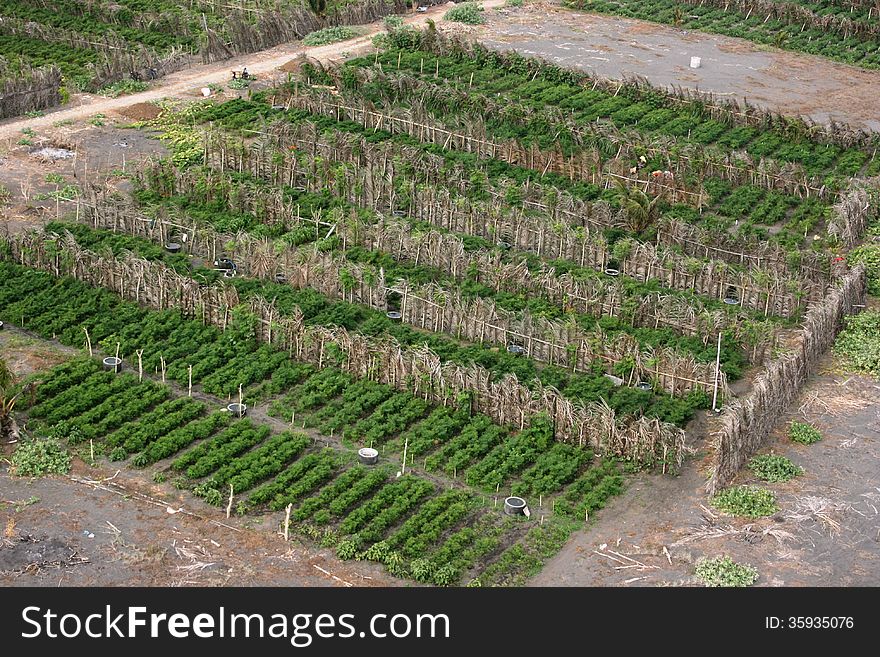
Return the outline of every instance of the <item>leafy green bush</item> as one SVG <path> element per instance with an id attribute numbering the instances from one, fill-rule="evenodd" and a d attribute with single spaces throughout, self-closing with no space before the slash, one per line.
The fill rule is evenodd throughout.
<path id="1" fill-rule="evenodd" d="M 746 587 L 751 585 L 757 580 L 758 571 L 751 566 L 734 563 L 728 556 L 705 559 L 698 561 L 696 568 L 696 576 L 708 587 Z"/>
<path id="2" fill-rule="evenodd" d="M 870 244 L 865 244 L 854 249 L 847 254 L 847 262 L 851 267 L 861 263 L 865 264 L 868 283 L 868 292 L 873 295 L 880 295 L 880 244 L 872 243 Z"/>
<path id="3" fill-rule="evenodd" d="M 721 491 L 713 496 L 710 503 L 715 508 L 730 515 L 754 518 L 772 515 L 778 511 L 774 493 L 766 489 L 752 486 L 736 486 Z"/>
<path id="4" fill-rule="evenodd" d="M 308 46 L 320 46 L 350 39 L 357 36 L 357 31 L 350 27 L 346 26 L 334 26 L 315 31 L 308 34 L 303 38 L 303 43 Z"/>
<path id="5" fill-rule="evenodd" d="M 42 439 L 26 440 L 19 444 L 11 458 L 11 474 L 19 476 L 39 476 L 47 474 L 66 474 L 70 469 L 70 456 L 56 438 Z"/>
<path id="6" fill-rule="evenodd" d="M 485 23 L 482 16 L 483 8 L 481 5 L 470 2 L 466 2 L 458 5 L 449 10 L 444 16 L 445 20 L 471 25 L 479 25 Z"/>
<path id="7" fill-rule="evenodd" d="M 524 3 L 524 0 L 506 0 L 504 7 L 511 7 L 515 8 L 518 7 L 522 7 Z"/>
<path id="8" fill-rule="evenodd" d="M 816 443 L 822 438 L 821 433 L 811 424 L 794 421 L 790 424 L 789 435 L 790 439 L 794 442 L 807 445 Z"/>
<path id="9" fill-rule="evenodd" d="M 114 98 L 124 95 L 143 92 L 150 87 L 144 82 L 126 79 L 104 87 L 98 91 L 99 94 L 107 97 Z"/>
<path id="10" fill-rule="evenodd" d="M 845 328 L 840 334 L 834 347 L 834 353 L 843 359 L 845 367 L 868 374 L 876 378 L 880 378 L 880 311 L 869 311 L 846 318 Z"/>
<path id="11" fill-rule="evenodd" d="M 358 542 L 354 540 L 348 539 L 339 543 L 336 549 L 337 557 L 343 560 L 349 560 L 355 557 L 359 550 Z"/>
<path id="12" fill-rule="evenodd" d="M 398 29 L 403 27 L 404 22 L 402 16 L 394 14 L 385 17 L 383 23 L 386 30 L 390 32 Z"/>
<path id="13" fill-rule="evenodd" d="M 797 476 L 803 474 L 803 468 L 795 464 L 788 458 L 780 455 L 771 454 L 755 456 L 750 462 L 748 467 L 752 470 L 755 475 L 766 482 L 773 483 L 786 482 Z"/>

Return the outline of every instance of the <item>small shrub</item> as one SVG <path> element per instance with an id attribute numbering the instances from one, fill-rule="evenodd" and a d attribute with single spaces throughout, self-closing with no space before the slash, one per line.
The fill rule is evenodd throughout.
<path id="1" fill-rule="evenodd" d="M 435 565 L 427 559 L 423 558 L 412 560 L 410 566 L 410 570 L 413 578 L 417 581 L 427 583 L 432 582 L 435 574 Z"/>
<path id="2" fill-rule="evenodd" d="M 880 244 L 870 243 L 858 247 L 849 252 L 847 256 L 847 264 L 853 267 L 858 264 L 862 263 L 865 265 L 868 285 L 868 292 L 873 295 L 880 295 Z"/>
<path id="3" fill-rule="evenodd" d="M 233 90 L 242 90 L 248 88 L 252 81 L 253 81 L 253 77 L 245 79 L 241 78 L 236 78 L 235 80 L 231 80 L 228 84 L 228 87 Z"/>
<path id="4" fill-rule="evenodd" d="M 354 558 L 358 552 L 358 542 L 348 539 L 340 542 L 336 549 L 337 558 L 344 560 L 349 560 Z"/>
<path id="5" fill-rule="evenodd" d="M 114 461 L 121 461 L 126 459 L 128 455 L 124 447 L 115 447 L 110 453 L 109 456 L 109 460 Z"/>
<path id="6" fill-rule="evenodd" d="M 315 31 L 308 34 L 302 39 L 304 45 L 311 46 L 320 46 L 347 40 L 357 36 L 357 31 L 350 27 L 346 26 L 334 26 Z"/>
<path id="7" fill-rule="evenodd" d="M 506 7 L 515 8 L 522 7 L 524 3 L 524 0 L 506 0 L 504 7 L 505 6 Z"/>
<path id="8" fill-rule="evenodd" d="M 876 378 L 880 378 L 880 311 L 867 311 L 860 314 L 849 317 L 845 319 L 845 328 L 840 334 L 834 347 L 834 353 L 843 360 L 844 366 L 848 369 L 865 373 Z"/>
<path id="9" fill-rule="evenodd" d="M 818 429 L 810 424 L 793 421 L 790 426 L 789 435 L 790 439 L 794 442 L 807 445 L 813 444 L 821 440 L 822 436 Z"/>
<path id="10" fill-rule="evenodd" d="M 66 452 L 57 439 L 42 439 L 26 440 L 19 444 L 12 456 L 10 473 L 19 476 L 39 476 L 49 474 L 66 474 L 70 469 L 70 455 Z"/>
<path id="11" fill-rule="evenodd" d="M 772 515 L 778 511 L 774 493 L 766 489 L 752 486 L 736 486 L 724 490 L 716 494 L 711 500 L 711 505 L 715 508 L 730 515 L 752 518 L 757 518 Z"/>
<path id="12" fill-rule="evenodd" d="M 444 19 L 455 22 L 471 25 L 479 25 L 485 23 L 482 15 L 483 7 L 477 3 L 468 2 L 459 4 L 451 9 L 444 15 Z"/>
<path id="13" fill-rule="evenodd" d="M 433 577 L 433 583 L 439 586 L 449 586 L 455 583 L 459 578 L 459 574 L 453 565 L 449 564 L 445 564 L 436 570 Z"/>
<path id="14" fill-rule="evenodd" d="M 364 558 L 371 561 L 380 562 L 385 562 L 390 552 L 389 545 L 384 541 L 379 541 L 366 550 L 364 554 Z"/>
<path id="15" fill-rule="evenodd" d="M 696 576 L 708 587 L 746 587 L 751 585 L 757 580 L 758 572 L 754 567 L 735 563 L 728 556 L 705 559 L 698 561 L 696 568 Z"/>
<path id="16" fill-rule="evenodd" d="M 402 27 L 404 23 L 402 16 L 394 14 L 385 17 L 383 22 L 386 30 L 390 32 Z"/>
<path id="17" fill-rule="evenodd" d="M 409 576 L 409 570 L 406 561 L 398 551 L 391 551 L 386 557 L 384 563 L 386 568 L 390 574 L 396 577 L 404 578 Z"/>
<path id="18" fill-rule="evenodd" d="M 779 455 L 770 454 L 756 456 L 750 462 L 748 466 L 757 477 L 766 482 L 773 483 L 777 483 L 786 482 L 797 476 L 803 474 L 803 468 L 795 464 L 789 458 Z"/>
<path id="19" fill-rule="evenodd" d="M 72 423 L 66 421 L 62 421 L 53 426 L 48 433 L 48 437 L 59 441 L 66 440 L 71 445 L 75 445 L 85 441 L 85 435 L 80 427 Z"/>
<path id="20" fill-rule="evenodd" d="M 123 95 L 142 92 L 148 89 L 148 85 L 144 82 L 126 79 L 101 88 L 98 92 L 100 95 L 112 98 L 116 98 Z"/>

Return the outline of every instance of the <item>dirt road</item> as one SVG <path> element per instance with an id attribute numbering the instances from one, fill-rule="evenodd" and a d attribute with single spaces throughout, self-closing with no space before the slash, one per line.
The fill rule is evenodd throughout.
<path id="1" fill-rule="evenodd" d="M 566 10 L 547 2 L 500 12 L 486 12 L 487 26 L 481 30 L 479 38 L 486 45 L 501 49 L 514 49 L 526 55 L 539 56 L 567 67 L 581 68 L 612 79 L 641 75 L 660 87 L 677 86 L 699 90 L 738 100 L 746 99 L 753 104 L 786 114 L 808 116 L 819 123 L 833 120 L 880 132 L 880 114 L 876 97 L 880 84 L 880 71 L 871 71 L 833 62 L 824 58 L 761 46 L 745 40 L 689 31 L 647 22 Z M 690 69 L 691 56 L 701 57 L 701 68 Z"/>
<path id="2" fill-rule="evenodd" d="M 0 125 L 0 140 L 20 136 L 22 130 L 29 129 L 39 130 L 60 121 L 75 121 L 126 107 L 132 104 L 191 94 L 195 91 L 210 84 L 224 85 L 230 78 L 230 70 L 240 70 L 244 65 L 256 77 L 275 77 L 280 75 L 277 69 L 303 53 L 322 62 L 343 58 L 345 54 L 356 54 L 372 48 L 372 38 L 384 30 L 383 22 L 377 22 L 364 27 L 365 33 L 353 39 L 324 46 L 311 47 L 303 46 L 301 42 L 287 43 L 262 52 L 242 56 L 214 64 L 194 67 L 166 76 L 147 91 L 113 99 L 86 94 L 77 95 L 73 98 L 69 107 L 40 117 L 12 119 Z M 408 15 L 404 19 L 406 24 L 423 28 L 430 19 L 439 24 L 446 24 L 442 17 L 449 8 L 445 5 L 437 5 L 426 12 Z M 503 6 L 505 0 L 488 0 L 482 3 L 486 9 Z"/>

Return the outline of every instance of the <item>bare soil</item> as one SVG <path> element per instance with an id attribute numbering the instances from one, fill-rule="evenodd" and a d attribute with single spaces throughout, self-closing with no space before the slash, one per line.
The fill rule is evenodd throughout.
<path id="1" fill-rule="evenodd" d="M 699 585 L 693 574 L 697 559 L 728 554 L 735 562 L 751 564 L 759 570 L 758 586 L 880 586 L 880 421 L 880 383 L 869 379 L 835 372 L 833 358 L 826 357 L 823 371 L 813 377 L 779 423 L 764 451 L 785 455 L 806 471 L 786 484 L 763 484 L 744 469 L 735 484 L 758 484 L 775 491 L 780 511 L 772 517 L 751 520 L 728 517 L 710 507 L 705 494 L 700 456 L 685 465 L 680 476 L 640 475 L 631 480 L 627 492 L 612 501 L 589 527 L 575 535 L 529 584 L 539 586 L 622 586 Z M 792 443 L 787 437 L 788 423 L 793 419 L 812 422 L 823 432 L 823 441 L 809 446 Z"/>
<path id="2" fill-rule="evenodd" d="M 537 56 L 567 67 L 580 68 L 613 79 L 640 76 L 661 87 L 676 86 L 710 92 L 722 98 L 745 99 L 753 104 L 786 114 L 806 116 L 818 122 L 839 121 L 863 129 L 880 130 L 876 103 L 868 102 L 880 87 L 880 73 L 830 61 L 824 58 L 776 49 L 739 39 L 689 31 L 647 22 L 563 9 L 555 3 L 529 3 L 521 8 L 485 12 L 487 26 L 477 33 L 477 38 L 486 45 L 500 49 L 513 49 L 526 55 Z M 701 57 L 701 68 L 690 69 L 691 56 Z"/>

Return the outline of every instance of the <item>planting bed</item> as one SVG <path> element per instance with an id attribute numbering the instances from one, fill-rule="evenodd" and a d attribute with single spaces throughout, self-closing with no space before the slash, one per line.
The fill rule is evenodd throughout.
<path id="1" fill-rule="evenodd" d="M 738 2 L 683 0 L 571 0 L 565 5 L 586 11 L 611 14 L 674 25 L 683 29 L 710 32 L 747 39 L 755 42 L 826 57 L 865 68 L 880 68 L 880 9 L 869 0 L 792 0 L 788 1 L 742 0 Z"/>

